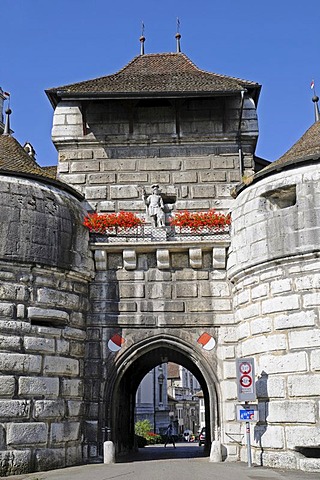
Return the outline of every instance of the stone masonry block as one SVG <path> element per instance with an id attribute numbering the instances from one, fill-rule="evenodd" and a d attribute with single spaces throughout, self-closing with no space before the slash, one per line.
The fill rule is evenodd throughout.
<path id="1" fill-rule="evenodd" d="M 106 199 L 107 197 L 107 187 L 105 186 L 97 186 L 95 187 L 86 187 L 85 190 L 85 195 L 86 199 L 90 200 L 95 199 Z"/>
<path id="2" fill-rule="evenodd" d="M 224 248 L 214 247 L 212 253 L 213 251 L 213 268 L 216 269 L 225 269 L 226 261 L 226 249 Z"/>
<path id="3" fill-rule="evenodd" d="M 253 338 L 248 339 L 242 342 L 241 348 L 242 348 L 242 356 L 248 356 L 265 352 L 277 351 L 281 350 L 285 350 L 287 346 L 286 335 L 278 334 L 280 335 L 271 335 L 267 336 L 263 335 L 256 336 Z"/>
<path id="4" fill-rule="evenodd" d="M 284 398 L 286 395 L 286 387 L 285 378 L 282 376 L 273 376 L 265 375 L 261 374 L 256 382 L 256 390 L 258 398 Z"/>
<path id="5" fill-rule="evenodd" d="M 45 353 L 54 353 L 55 351 L 55 342 L 53 338 L 33 337 L 25 337 L 24 340 L 24 344 L 25 350 L 26 352 L 35 351 Z"/>
<path id="6" fill-rule="evenodd" d="M 0 303 L 0 316 L 10 318 L 12 318 L 14 313 L 14 305 L 9 303 Z"/>
<path id="7" fill-rule="evenodd" d="M 52 322 L 57 321 L 60 323 L 66 323 L 69 319 L 69 315 L 67 312 L 59 310 L 49 309 L 34 307 L 28 307 L 27 311 L 28 313 L 28 317 L 32 320 L 36 320 L 47 321 Z M 40 299 L 40 295 L 43 302 L 45 300 L 45 294 L 43 291 L 39 296 Z M 52 293 L 49 294 L 52 296 Z"/>
<path id="8" fill-rule="evenodd" d="M 38 422 L 34 423 L 14 423 L 8 424 L 7 433 L 7 441 L 8 445 L 30 445 L 45 444 L 47 440 L 48 431 L 48 427 L 45 423 Z"/>
<path id="9" fill-rule="evenodd" d="M 200 285 L 200 292 L 201 296 L 208 297 L 228 297 L 230 296 L 230 292 L 229 285 L 227 282 L 201 282 Z"/>
<path id="10" fill-rule="evenodd" d="M 145 287 L 143 284 L 139 283 L 133 283 L 131 284 L 127 283 L 123 283 L 119 285 L 120 293 L 120 298 L 143 298 L 145 295 Z"/>
<path id="11" fill-rule="evenodd" d="M 38 420 L 41 419 L 59 418 L 63 418 L 65 414 L 65 404 L 63 400 L 59 399 L 53 400 L 38 400 L 34 402 L 33 417 Z"/>
<path id="12" fill-rule="evenodd" d="M 0 390 L 0 397 L 12 397 L 15 393 L 15 378 L 14 376 L 6 375 L 1 375 Z M 0 449 L 1 451 L 1 446 Z"/>
<path id="13" fill-rule="evenodd" d="M 307 357 L 306 352 L 298 352 L 294 353 L 289 353 L 285 355 L 277 356 L 279 355 L 261 355 L 257 362 L 258 364 L 256 370 L 258 372 L 263 370 L 269 374 L 285 373 L 298 372 L 302 372 L 307 371 Z"/>
<path id="14" fill-rule="evenodd" d="M 269 403 L 269 410 L 267 420 L 271 423 L 297 423 L 297 418 L 300 423 L 316 423 L 316 406 L 315 402 L 310 401 L 273 401 Z M 303 415 L 301 414 L 303 411 Z"/>
<path id="15" fill-rule="evenodd" d="M 181 183 L 187 183 L 185 184 L 196 183 L 197 181 L 197 172 L 195 171 L 191 171 L 187 172 L 174 172 L 172 175 L 172 180 L 174 184 Z"/>
<path id="16" fill-rule="evenodd" d="M 186 157 L 187 158 L 182 158 L 182 165 L 185 170 L 199 170 L 210 169 L 211 165 L 210 163 L 210 159 L 207 155 L 206 157 L 201 157 L 197 158 L 193 157 L 192 158 Z"/>
<path id="17" fill-rule="evenodd" d="M 205 184 L 207 185 L 202 185 L 192 186 L 191 189 L 192 198 L 196 199 L 197 198 L 202 198 L 207 199 L 212 198 L 216 198 L 216 187 L 212 185 L 209 185 Z"/>
<path id="18" fill-rule="evenodd" d="M 164 299 L 168 300 L 172 298 L 172 285 L 169 283 L 165 283 L 161 282 L 163 283 L 157 283 L 147 284 L 147 294 L 148 298 L 155 299 Z"/>
<path id="19" fill-rule="evenodd" d="M 268 296 L 269 290 L 269 289 L 267 284 L 262 284 L 252 288 L 251 292 L 251 296 L 253 300 Z"/>
<path id="20" fill-rule="evenodd" d="M 110 183 L 115 183 L 116 179 L 115 178 L 115 174 L 113 173 L 99 173 L 95 174 L 90 174 L 88 177 L 89 184 L 102 184 L 104 185 Z"/>
<path id="21" fill-rule="evenodd" d="M 193 268 L 202 268 L 203 264 L 202 253 L 202 249 L 200 248 L 189 248 L 189 257 L 190 267 Z"/>
<path id="22" fill-rule="evenodd" d="M 299 299 L 300 299 L 299 295 L 291 294 L 293 295 L 287 295 L 279 297 L 275 297 L 270 299 L 264 300 L 262 303 L 262 313 L 264 314 L 280 312 L 291 310 L 295 310 L 299 309 Z"/>
<path id="23" fill-rule="evenodd" d="M 168 249 L 157 249 L 156 254 L 157 262 L 157 266 L 159 270 L 166 269 L 170 268 L 170 254 Z"/>
<path id="24" fill-rule="evenodd" d="M 303 349 L 313 347 L 320 347 L 320 329 L 313 329 L 309 330 L 303 330 L 305 331 L 298 330 L 289 332 L 289 346 L 292 350 L 298 348 Z"/>
<path id="25" fill-rule="evenodd" d="M 115 210 L 115 202 L 113 201 L 102 201 L 98 203 L 98 207 L 97 208 L 98 212 L 114 212 Z"/>
<path id="26" fill-rule="evenodd" d="M 310 365 L 312 370 L 316 370 L 316 371 L 320 370 L 320 353 L 318 349 L 317 350 L 311 351 L 310 358 Z"/>
<path id="27" fill-rule="evenodd" d="M 138 198 L 139 194 L 138 187 L 133 185 L 125 185 L 121 186 L 111 186 L 110 189 L 110 195 L 111 199 L 123 199 Z"/>
<path id="28" fill-rule="evenodd" d="M 182 282 L 184 283 L 176 283 L 176 294 L 177 298 L 182 297 L 197 297 L 198 293 L 198 287 L 196 283 Z"/>
<path id="29" fill-rule="evenodd" d="M 320 431 L 319 427 L 315 426 L 288 426 L 286 428 L 287 448 L 293 449 L 297 446 L 305 446 L 309 447 L 316 446 L 318 447 L 320 444 Z M 300 419 L 300 415 L 298 412 L 299 417 Z"/>
<path id="30" fill-rule="evenodd" d="M 30 373 L 40 373 L 41 367 L 42 359 L 40 355 L 35 355 L 12 353 L 0 353 L 0 369 L 2 372 L 19 373 L 29 374 Z"/>
<path id="31" fill-rule="evenodd" d="M 291 279 L 287 278 L 288 279 L 275 280 L 271 282 L 270 287 L 271 294 L 272 296 L 280 293 L 293 291 L 292 290 L 292 283 Z"/>
<path id="32" fill-rule="evenodd" d="M 19 378 L 19 395 L 28 396 L 43 396 L 47 397 L 54 396 L 58 396 L 59 392 L 59 378 L 45 377 L 32 377 L 24 376 Z"/>
<path id="33" fill-rule="evenodd" d="M 70 170 L 72 173 L 81 172 L 95 172 L 93 171 L 99 172 L 100 168 L 100 162 L 97 160 L 92 160 L 90 161 L 83 161 L 71 162 L 71 166 Z"/>
<path id="34" fill-rule="evenodd" d="M 70 377 L 79 375 L 79 361 L 74 359 L 64 357 L 46 356 L 44 359 L 44 364 L 43 368 L 44 374 L 49 375 L 47 374 L 56 375 L 68 376 Z"/>
<path id="35" fill-rule="evenodd" d="M 80 422 L 62 422 L 60 423 L 52 423 L 51 426 L 50 439 L 52 443 L 63 443 L 67 442 L 79 440 L 80 428 Z"/>
<path id="36" fill-rule="evenodd" d="M 118 171 L 135 171 L 136 169 L 136 160 L 134 159 L 107 159 L 109 160 L 104 160 L 102 163 L 102 167 L 103 171 L 109 171 L 107 172 Z M 148 171 L 151 168 L 147 168 Z"/>
<path id="37" fill-rule="evenodd" d="M 184 310 L 184 303 L 181 301 L 177 301 L 157 300 L 153 300 L 151 301 L 142 301 L 140 304 L 140 308 L 142 312 L 183 312 Z"/>
<path id="38" fill-rule="evenodd" d="M 127 249 L 123 250 L 123 265 L 126 270 L 132 270 L 136 269 L 137 265 L 137 258 L 136 251 L 133 249 Z"/>
<path id="39" fill-rule="evenodd" d="M 66 458 L 65 460 L 66 453 L 64 448 L 57 449 L 57 448 L 52 449 L 47 448 L 43 449 L 36 449 L 35 459 L 36 471 L 45 471 L 64 468 L 66 465 Z"/>
<path id="40" fill-rule="evenodd" d="M 211 165 L 212 163 L 212 168 L 213 170 L 220 169 L 224 170 L 227 169 L 233 169 L 235 166 L 235 161 L 237 165 L 238 160 L 236 157 L 230 156 L 212 156 Z"/>
<path id="41" fill-rule="evenodd" d="M 288 392 L 291 397 L 309 397 L 315 396 L 320 397 L 320 374 L 311 373 L 313 374 L 295 375 L 290 375 L 287 380 L 288 384 Z"/>
<path id="42" fill-rule="evenodd" d="M 274 322 L 274 328 L 277 330 L 304 327 L 314 326 L 317 320 L 317 316 L 314 310 L 308 311 L 301 311 L 293 313 L 289 312 L 285 315 L 281 314 L 281 315 L 275 317 Z"/>
<path id="43" fill-rule="evenodd" d="M 37 293 L 37 299 L 39 303 L 54 305 L 58 308 L 62 307 L 74 310 L 78 310 L 79 306 L 79 296 L 71 293 L 65 292 L 60 292 L 56 290 L 47 288 L 40 288 Z"/>
<path id="44" fill-rule="evenodd" d="M 138 171 L 142 171 L 144 170 L 148 171 L 152 170 L 155 171 L 159 170 L 168 171 L 172 170 L 176 171 L 180 170 L 181 166 L 181 161 L 180 159 L 168 158 L 162 158 L 152 159 L 149 158 L 145 159 L 139 159 L 138 164 Z"/>
<path id="45" fill-rule="evenodd" d="M 210 171 L 202 172 L 200 174 L 200 181 L 203 182 L 208 182 L 212 183 L 221 182 L 225 182 L 226 180 L 226 172 L 222 171 L 218 171 L 208 170 Z"/>
<path id="46" fill-rule="evenodd" d="M 267 317 L 262 317 L 264 318 L 259 318 L 255 320 L 252 320 L 250 323 L 251 334 L 254 335 L 260 334 L 267 333 L 271 332 L 273 329 L 273 323 L 271 318 Z"/>
<path id="47" fill-rule="evenodd" d="M 82 397 L 83 395 L 83 381 L 78 379 L 62 379 L 61 388 L 61 395 L 64 397 Z"/>
<path id="48" fill-rule="evenodd" d="M 136 172 L 134 173 L 118 173 L 117 178 L 118 183 L 133 184 L 139 184 L 146 183 L 148 180 L 148 174 L 146 173 L 140 173 Z"/>
<path id="49" fill-rule="evenodd" d="M 284 427 L 280 426 L 274 426 L 268 425 L 268 427 L 261 425 L 260 426 L 256 425 L 254 428 L 254 432 L 253 441 L 252 445 L 257 447 L 277 449 L 284 449 Z"/>
<path id="50" fill-rule="evenodd" d="M 21 348 L 21 340 L 19 336 L 0 335 L 0 348 L 2 351 L 11 350 L 20 350 Z"/>
<path id="51" fill-rule="evenodd" d="M 29 418 L 30 414 L 30 401 L 26 400 L 11 400 L 0 400 L 0 418 L 6 419 L 11 418 L 9 419 L 18 418 Z"/>

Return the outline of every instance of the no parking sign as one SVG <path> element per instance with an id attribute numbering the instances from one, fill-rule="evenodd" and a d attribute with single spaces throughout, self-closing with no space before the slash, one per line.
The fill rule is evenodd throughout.
<path id="1" fill-rule="evenodd" d="M 255 375 L 254 370 L 254 358 L 243 358 L 236 360 L 237 377 L 238 397 L 238 401 L 251 401 L 256 400 Z"/>

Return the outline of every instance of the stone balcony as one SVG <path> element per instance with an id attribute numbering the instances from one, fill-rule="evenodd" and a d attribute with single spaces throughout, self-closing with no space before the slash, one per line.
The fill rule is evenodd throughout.
<path id="1" fill-rule="evenodd" d="M 230 243 L 229 227 L 216 231 L 208 229 L 207 231 L 196 232 L 188 228 L 160 227 L 156 228 L 147 225 L 143 225 L 129 231 L 108 232 L 108 234 L 102 234 L 90 233 L 90 247 L 94 254 L 96 270 L 100 271 L 104 271 L 108 269 L 107 255 L 117 253 L 122 254 L 123 260 L 122 266 L 126 270 L 136 270 L 138 261 L 138 255 L 154 252 L 156 256 L 156 262 L 158 270 L 171 269 L 171 254 L 179 252 L 188 252 L 189 260 L 189 267 L 196 269 L 203 269 L 203 252 L 211 252 L 212 263 L 212 267 L 218 269 L 224 269 L 226 262 L 226 253 Z"/>

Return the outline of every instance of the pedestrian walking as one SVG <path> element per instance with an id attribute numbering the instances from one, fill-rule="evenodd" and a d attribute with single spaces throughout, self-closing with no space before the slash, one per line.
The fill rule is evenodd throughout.
<path id="1" fill-rule="evenodd" d="M 169 424 L 166 431 L 165 436 L 166 434 L 166 438 L 164 447 L 166 447 L 168 443 L 172 443 L 174 448 L 176 448 L 175 443 L 173 432 L 173 428 L 171 424 Z"/>

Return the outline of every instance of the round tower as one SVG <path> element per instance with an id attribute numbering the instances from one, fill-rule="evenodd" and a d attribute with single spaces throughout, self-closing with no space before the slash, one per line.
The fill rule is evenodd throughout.
<path id="1" fill-rule="evenodd" d="M 0 202 L 1 206 L 0 233 L 0 371 L 0 476 L 50 469 L 80 463 L 82 458 L 83 363 L 85 332 L 85 317 L 87 309 L 87 291 L 91 265 L 87 234 L 82 225 L 84 214 L 80 201 L 82 197 L 71 188 L 59 181 L 46 169 L 39 166 L 35 161 L 10 134 L 2 134 L 0 138 Z"/>
<path id="2" fill-rule="evenodd" d="M 320 320 L 319 315 L 320 261 L 319 257 L 320 217 L 320 141 L 320 124 L 318 120 L 287 153 L 251 178 L 246 184 L 239 185 L 235 192 L 236 200 L 232 215 L 232 238 L 228 266 L 228 276 L 234 286 L 234 306 L 237 323 L 238 357 L 255 357 L 257 380 L 257 392 L 260 420 L 252 430 L 252 440 L 256 463 L 275 467 L 296 468 L 311 471 L 319 471 L 320 434 L 319 407 L 320 383 Z"/>

